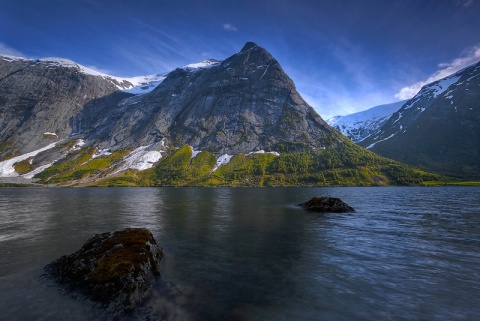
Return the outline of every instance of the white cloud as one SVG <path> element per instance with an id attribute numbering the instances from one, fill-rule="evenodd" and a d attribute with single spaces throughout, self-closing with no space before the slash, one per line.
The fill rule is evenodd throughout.
<path id="1" fill-rule="evenodd" d="M 402 88 L 397 94 L 393 95 L 398 99 L 402 100 L 411 98 L 417 94 L 423 86 L 430 83 L 435 81 L 446 77 L 468 66 L 478 62 L 480 59 L 480 45 L 477 45 L 468 49 L 459 57 L 448 63 L 442 63 L 438 65 L 440 69 L 434 73 L 425 80 L 417 82 L 412 85 Z"/>
<path id="2" fill-rule="evenodd" d="M 25 56 L 25 55 L 21 53 L 21 52 L 14 49 L 1 42 L 0 43 L 0 54 L 12 56 L 22 57 Z"/>
<path id="3" fill-rule="evenodd" d="M 467 8 L 471 6 L 474 2 L 474 0 L 458 0 L 456 1 L 457 5 L 459 5 L 465 8 Z"/>
<path id="4" fill-rule="evenodd" d="M 238 29 L 236 27 L 229 23 L 227 23 L 223 24 L 223 26 L 224 30 L 229 31 L 237 31 Z"/>

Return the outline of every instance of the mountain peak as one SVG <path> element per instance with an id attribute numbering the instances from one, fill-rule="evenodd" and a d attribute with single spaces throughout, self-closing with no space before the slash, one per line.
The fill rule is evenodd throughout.
<path id="1" fill-rule="evenodd" d="M 256 43 L 252 42 L 247 42 L 243 47 L 240 52 L 244 52 L 256 47 L 258 47 L 258 45 Z"/>

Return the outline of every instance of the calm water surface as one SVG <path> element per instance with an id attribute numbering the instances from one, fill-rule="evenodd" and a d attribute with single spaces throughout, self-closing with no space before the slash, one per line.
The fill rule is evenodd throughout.
<path id="1" fill-rule="evenodd" d="M 0 189 L 0 320 L 105 320 L 109 317 L 96 307 L 62 293 L 57 287 L 41 277 L 43 267 L 54 259 L 78 250 L 84 242 L 94 234 L 129 227 L 148 227 L 167 252 L 161 280 L 176 288 L 175 295 L 165 296 L 165 284 L 155 284 L 151 295 L 144 303 L 157 318 L 166 317 L 171 320 L 480 320 L 480 187 L 448 187 L 422 188 L 392 187 L 388 188 L 158 188 Z M 311 214 L 293 206 L 314 196 L 338 196 L 358 211 L 347 214 Z"/>

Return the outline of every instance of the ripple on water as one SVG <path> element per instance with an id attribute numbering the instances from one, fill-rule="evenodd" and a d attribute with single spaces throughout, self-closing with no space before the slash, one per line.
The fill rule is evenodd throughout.
<path id="1" fill-rule="evenodd" d="M 56 288 L 38 281 L 43 266 L 62 255 L 75 251 L 93 234 L 128 227 L 148 227 L 167 253 L 162 280 L 178 285 L 186 296 L 168 304 L 179 307 L 181 319 L 208 320 L 240 319 L 257 320 L 475 320 L 480 314 L 480 188 L 426 188 L 394 187 L 387 188 L 218 188 L 0 189 L 0 310 L 8 320 L 61 320 L 67 315 L 72 319 L 92 319 L 103 320 L 107 317 L 93 307 L 58 293 Z M 355 213 L 331 214 L 316 214 L 305 212 L 294 205 L 309 199 L 314 196 L 337 196 L 356 209 Z M 163 303 L 159 286 L 150 300 Z"/>

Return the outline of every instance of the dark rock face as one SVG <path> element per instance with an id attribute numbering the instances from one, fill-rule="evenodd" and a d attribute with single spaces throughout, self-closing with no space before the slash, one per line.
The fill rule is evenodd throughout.
<path id="1" fill-rule="evenodd" d="M 382 156 L 423 168 L 430 171 L 442 173 L 447 175 L 471 179 L 480 179 L 480 62 L 443 79 L 436 81 L 424 86 L 416 96 L 411 99 L 382 126 L 374 133 L 359 144 Z"/>
<path id="2" fill-rule="evenodd" d="M 71 119 L 83 110 L 84 105 L 92 101 L 109 95 L 119 90 L 112 81 L 101 77 L 82 73 L 78 68 L 60 66 L 44 61 L 21 59 L 13 60 L 0 56 L 0 141 L 9 141 L 16 153 L 20 154 L 38 149 L 51 143 L 57 139 L 64 139 L 73 133 Z M 109 105 L 103 104 L 99 106 L 95 106 L 98 112 Z M 46 137 L 43 133 L 56 133 L 56 137 Z M 121 100 L 131 94 L 122 93 Z M 113 102 L 118 103 L 119 99 Z M 0 151 L 0 160 L 2 155 Z"/>
<path id="3" fill-rule="evenodd" d="M 99 148 L 130 148 L 162 142 L 169 146 L 179 146 L 187 143 L 195 148 L 221 154 L 226 153 L 230 154 L 245 153 L 263 149 L 267 151 L 285 151 L 308 150 L 334 145 L 342 139 L 299 95 L 292 80 L 286 75 L 277 60 L 263 48 L 253 43 L 247 43 L 241 51 L 223 61 L 206 68 L 179 68 L 169 73 L 166 79 L 149 94 L 126 99 L 113 108 L 108 109 L 106 114 L 97 115 L 99 120 L 87 137 L 89 141 L 94 141 Z"/>
<path id="4" fill-rule="evenodd" d="M 111 78 L 86 74 L 73 63 L 67 66 L 42 60 L 0 58 L 0 143 L 9 148 L 0 146 L 0 159 L 36 150 L 59 140 L 84 139 L 87 146 L 113 150 L 132 149 L 148 145 L 153 150 L 168 150 L 172 147 L 188 144 L 197 149 L 220 154 L 236 154 L 262 150 L 282 152 L 291 152 L 322 149 L 342 142 L 345 138 L 325 122 L 299 95 L 292 80 L 286 75 L 279 63 L 267 50 L 250 41 L 237 53 L 222 61 L 210 61 L 202 67 L 185 67 L 174 69 L 152 92 L 136 96 L 118 90 L 123 87 Z M 50 150 L 45 153 L 42 165 L 60 159 L 51 155 Z"/>
<path id="5" fill-rule="evenodd" d="M 97 234 L 86 242 L 80 250 L 70 255 L 64 256 L 53 262 L 45 267 L 46 275 L 52 278 L 58 283 L 75 293 L 79 293 L 99 304 L 117 316 L 134 309 L 136 305 L 145 295 L 150 288 L 155 276 L 159 275 L 160 262 L 164 254 L 149 231 L 142 228 L 130 228 L 110 233 Z"/>
<path id="6" fill-rule="evenodd" d="M 336 213 L 347 212 L 354 212 L 355 210 L 347 204 L 342 201 L 342 200 L 338 198 L 328 197 L 315 197 L 307 202 L 299 204 L 298 205 L 303 207 L 305 210 L 317 212 L 332 212 Z"/>

